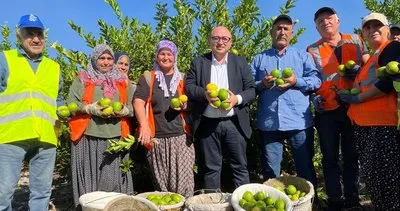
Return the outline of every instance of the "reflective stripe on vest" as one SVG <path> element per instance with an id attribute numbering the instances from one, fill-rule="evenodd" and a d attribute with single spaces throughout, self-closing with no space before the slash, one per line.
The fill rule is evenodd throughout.
<path id="1" fill-rule="evenodd" d="M 313 44 L 308 47 L 308 51 L 312 56 L 316 64 L 317 69 L 322 72 L 322 84 L 320 88 L 315 92 L 325 98 L 326 101 L 320 105 L 326 110 L 333 110 L 339 107 L 339 104 L 336 99 L 336 94 L 331 88 L 344 89 L 348 89 L 352 87 L 352 81 L 348 80 L 343 77 L 340 77 L 338 73 L 338 67 L 341 63 L 345 63 L 349 60 L 354 60 L 359 66 L 362 62 L 362 49 L 363 43 L 358 35 L 345 34 L 341 34 L 341 41 L 337 44 L 341 47 L 342 61 L 338 61 L 335 55 L 334 51 L 331 46 L 321 40 L 320 40 Z"/>
<path id="2" fill-rule="evenodd" d="M 152 72 L 144 72 L 143 74 L 149 87 L 149 92 L 150 90 L 149 96 L 146 102 L 145 109 L 146 118 L 148 122 L 152 137 L 155 137 L 155 125 L 153 113 L 152 108 L 152 100 L 151 102 L 152 97 L 154 84 L 155 76 L 154 71 L 150 71 Z M 189 112 L 183 111 L 180 112 L 180 117 L 182 121 L 184 131 L 187 135 L 192 136 L 190 120 L 190 116 Z M 180 80 L 177 90 L 179 96 L 183 94 L 184 94 L 184 81 Z M 139 129 L 140 125 L 137 130 L 139 131 Z"/>
<path id="3" fill-rule="evenodd" d="M 34 73 L 25 57 L 16 50 L 3 51 L 9 68 L 9 73 L 6 90 L 0 94 L 0 143 L 9 143 L 29 139 L 37 138 L 42 142 L 46 142 L 57 146 L 57 138 L 54 129 L 54 124 L 57 119 L 56 110 L 56 100 L 58 95 L 60 72 L 59 64 L 43 56 L 36 73 Z"/>
<path id="4" fill-rule="evenodd" d="M 361 103 L 357 104 L 351 104 L 348 111 L 348 115 L 351 120 L 358 125 L 363 126 L 397 126 L 398 122 L 397 113 L 397 97 L 396 92 L 392 92 L 379 97 L 373 98 Z M 387 43 L 382 44 L 378 50 L 371 56 L 367 62 L 362 68 L 356 78 L 354 83 L 354 87 L 360 88 L 361 92 L 363 92 L 370 88 L 378 80 L 376 70 L 379 67 L 377 63 L 380 53 L 389 42 L 385 42 Z"/>
<path id="5" fill-rule="evenodd" d="M 73 116 L 69 122 L 70 132 L 70 137 L 73 142 L 79 141 L 89 124 L 92 115 L 86 114 L 80 114 L 80 115 Z M 91 104 L 93 100 L 94 92 L 96 86 L 91 80 L 87 78 L 86 72 L 79 72 L 77 76 L 83 80 L 85 84 L 82 97 L 82 101 L 84 105 Z M 128 83 L 124 80 L 122 81 L 117 81 L 116 86 L 119 92 L 119 98 L 120 102 L 126 105 L 127 101 L 127 91 Z M 131 126 L 130 125 L 129 117 L 122 117 L 120 122 L 121 126 L 121 137 L 127 137 L 130 133 Z"/>

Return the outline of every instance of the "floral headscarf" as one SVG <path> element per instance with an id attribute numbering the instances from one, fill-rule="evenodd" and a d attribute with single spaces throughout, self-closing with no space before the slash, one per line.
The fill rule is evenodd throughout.
<path id="1" fill-rule="evenodd" d="M 105 73 L 101 72 L 98 68 L 96 64 L 96 62 L 100 56 L 104 53 L 108 51 L 110 55 L 114 57 L 112 49 L 107 45 L 103 44 L 100 44 L 95 47 L 90 57 L 90 61 L 88 65 L 87 71 L 87 77 L 91 80 L 97 85 L 99 85 L 103 87 L 104 93 L 103 92 L 104 97 L 107 97 L 111 99 L 113 98 L 116 91 L 116 81 L 119 80 L 125 80 L 125 78 L 116 67 L 117 66 L 113 65 L 112 69 L 109 71 Z"/>
<path id="2" fill-rule="evenodd" d="M 153 65 L 153 69 L 155 72 L 155 76 L 159 83 L 159 87 L 164 91 L 164 97 L 174 96 L 180 81 L 183 77 L 182 73 L 179 72 L 177 65 L 178 55 L 178 51 L 177 46 L 171 41 L 167 40 L 163 40 L 158 43 L 156 53 L 155 60 Z M 157 62 L 157 56 L 159 53 L 161 49 L 166 48 L 171 51 L 173 55 L 175 60 L 173 77 L 172 78 L 170 82 L 170 87 L 168 91 L 164 75 L 158 63 Z"/>

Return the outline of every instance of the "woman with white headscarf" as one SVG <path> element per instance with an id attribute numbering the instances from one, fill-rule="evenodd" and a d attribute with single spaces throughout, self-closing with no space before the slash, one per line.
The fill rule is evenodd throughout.
<path id="1" fill-rule="evenodd" d="M 133 194 L 133 185 L 131 172 L 121 172 L 120 165 L 123 160 L 128 160 L 128 154 L 114 154 L 106 153 L 110 139 L 117 140 L 128 135 L 130 130 L 129 117 L 133 116 L 132 98 L 133 92 L 127 82 L 127 78 L 118 70 L 114 64 L 114 59 L 113 52 L 109 46 L 101 44 L 94 48 L 93 52 L 90 58 L 87 70 L 79 72 L 77 77 L 71 86 L 68 98 L 68 102 L 76 102 L 81 109 L 72 118 L 69 123 L 71 140 L 73 141 L 71 145 L 71 162 L 73 191 L 75 206 L 79 205 L 79 197 L 84 194 L 95 191 L 122 192 L 121 193 Z M 117 101 L 123 103 L 123 109 L 119 112 L 106 113 L 98 102 L 103 98 L 108 98 L 114 102 Z"/>
<path id="2" fill-rule="evenodd" d="M 355 79 L 353 86 L 360 89 L 361 93 L 357 95 L 339 94 L 341 100 L 350 104 L 349 109 L 347 113 L 354 125 L 354 130 L 355 142 L 361 169 L 367 188 L 371 196 L 372 203 L 376 210 L 400 210 L 400 156 L 399 133 L 397 129 L 398 120 L 397 111 L 398 101 L 396 92 L 390 77 L 382 77 L 378 78 L 377 69 L 386 65 L 391 61 L 397 60 L 400 55 L 400 43 L 389 41 L 390 33 L 387 19 L 383 14 L 377 13 L 371 13 L 362 19 L 362 33 L 365 40 L 371 48 L 373 53 L 366 63 L 362 67 Z"/>
<path id="3" fill-rule="evenodd" d="M 161 40 L 157 47 L 155 61 L 151 72 L 146 71 L 139 80 L 136 91 L 134 95 L 134 101 L 135 115 L 139 123 L 139 141 L 148 148 L 147 159 L 155 179 L 154 183 L 156 190 L 175 192 L 187 196 L 193 195 L 194 183 L 193 167 L 194 163 L 194 148 L 192 142 L 187 136 L 190 132 L 189 125 L 185 124 L 185 120 L 188 114 L 184 111 L 187 103 L 182 103 L 180 108 L 174 109 L 170 107 L 171 99 L 178 97 L 184 94 L 183 74 L 178 71 L 177 64 L 177 47 L 173 42 L 166 40 Z"/>

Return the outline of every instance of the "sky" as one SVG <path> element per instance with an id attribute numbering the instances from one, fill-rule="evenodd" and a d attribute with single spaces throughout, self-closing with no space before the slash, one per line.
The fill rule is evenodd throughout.
<path id="1" fill-rule="evenodd" d="M 57 41 L 67 49 L 82 51 L 86 53 L 91 53 L 91 48 L 87 47 L 84 41 L 76 32 L 72 30 L 68 24 L 71 20 L 76 24 L 84 29 L 86 33 L 91 32 L 95 35 L 99 35 L 99 28 L 97 24 L 97 19 L 104 19 L 107 23 L 119 26 L 118 21 L 111 8 L 104 0 L 37 0 L 33 1 L 23 0 L 8 0 L 2 2 L 2 11 L 0 14 L 0 25 L 7 24 L 12 30 L 16 26 L 21 16 L 27 14 L 34 14 L 38 16 L 49 31 L 47 41 L 50 43 Z M 305 33 L 300 36 L 298 43 L 293 46 L 303 49 L 320 38 L 313 21 L 314 13 L 321 7 L 326 6 L 333 7 L 336 11 L 340 20 L 340 31 L 344 33 L 353 33 L 353 28 L 359 28 L 361 23 L 361 18 L 370 12 L 365 7 L 362 0 L 296 0 L 295 7 L 291 9 L 289 15 L 294 19 L 301 21 L 296 25 L 295 30 L 299 27 L 306 27 Z M 170 15 L 175 11 L 172 7 L 174 0 L 117 0 L 122 13 L 132 18 L 136 18 L 143 23 L 149 24 L 154 26 L 155 22 L 153 18 L 156 12 L 155 5 L 159 2 L 168 4 Z M 287 0 L 258 0 L 261 16 L 270 17 L 279 15 L 279 8 L 284 6 Z M 232 8 L 239 4 L 240 0 L 228 0 L 228 6 Z M 10 37 L 14 39 L 15 33 Z M 51 49 L 49 54 L 54 54 Z"/>

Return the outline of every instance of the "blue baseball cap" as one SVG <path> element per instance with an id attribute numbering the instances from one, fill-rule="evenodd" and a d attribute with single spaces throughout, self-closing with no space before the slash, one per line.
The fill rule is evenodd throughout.
<path id="1" fill-rule="evenodd" d="M 18 24 L 18 28 L 27 28 L 29 27 L 34 28 L 38 28 L 44 30 L 44 27 L 38 16 L 31 14 L 27 15 L 25 15 L 21 17 L 19 22 Z"/>

